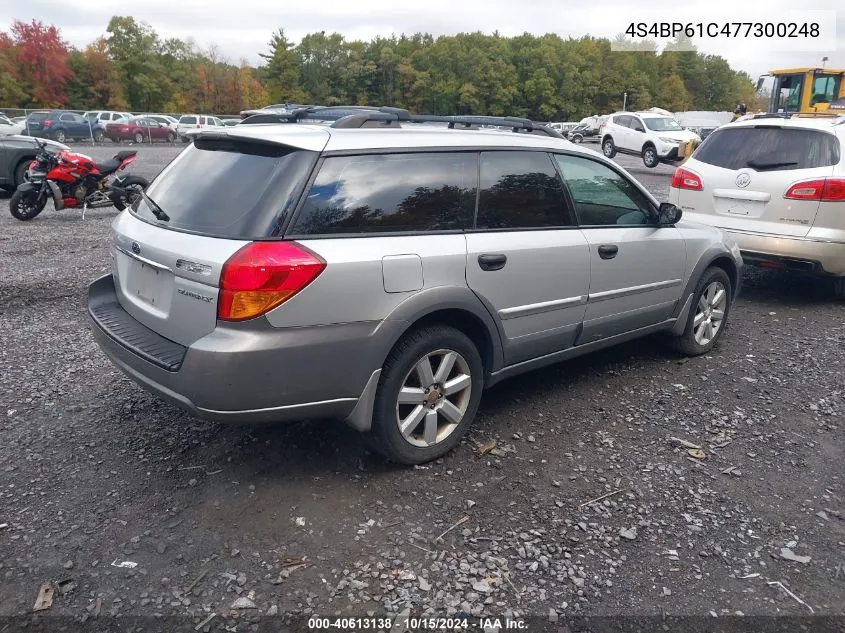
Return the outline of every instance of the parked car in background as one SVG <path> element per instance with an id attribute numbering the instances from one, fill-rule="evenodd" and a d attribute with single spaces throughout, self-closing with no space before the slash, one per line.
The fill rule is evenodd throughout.
<path id="1" fill-rule="evenodd" d="M 27 180 L 27 172 L 31 163 L 38 153 L 39 149 L 36 139 L 26 136 L 2 136 L 0 140 L 0 187 L 12 191 Z M 51 140 L 41 140 L 40 142 L 47 144 L 48 148 L 57 151 L 66 151 L 70 149 L 68 146 Z"/>
<path id="2" fill-rule="evenodd" d="M 842 149 L 845 144 L 845 123 L 834 120 L 803 118 L 763 118 L 730 123 L 714 131 L 685 164 L 675 171 L 670 190 L 670 200 L 682 209 L 687 218 L 723 229 L 737 242 L 746 263 L 769 268 L 831 276 L 836 297 L 845 299 L 845 160 Z"/>
<path id="3" fill-rule="evenodd" d="M 129 112 L 109 111 L 88 111 L 83 114 L 84 117 L 92 121 L 96 121 L 104 128 L 108 123 L 131 117 L 133 115 Z"/>
<path id="4" fill-rule="evenodd" d="M 18 135 L 22 134 L 24 127 L 24 121 L 16 122 L 4 115 L 0 115 L 0 136 Z"/>
<path id="5" fill-rule="evenodd" d="M 176 133 L 178 123 L 178 119 L 174 117 L 169 115 L 157 114 L 144 114 L 143 116 L 147 118 L 152 119 L 168 127 Z"/>
<path id="6" fill-rule="evenodd" d="M 224 126 L 229 127 L 237 125 L 241 122 L 241 119 L 224 119 L 222 122 Z"/>
<path id="7" fill-rule="evenodd" d="M 61 143 L 71 139 L 82 140 L 93 140 L 101 143 L 105 137 L 104 129 L 97 121 L 72 112 L 57 110 L 46 111 L 34 112 L 28 115 L 25 133 L 31 136 L 49 138 Z"/>
<path id="8" fill-rule="evenodd" d="M 599 130 L 589 123 L 579 123 L 567 132 L 566 136 L 568 140 L 574 143 L 580 143 L 588 140 L 593 141 L 593 140 L 597 141 L 598 139 Z"/>
<path id="9" fill-rule="evenodd" d="M 223 127 L 223 123 L 219 118 L 207 115 L 188 114 L 181 116 L 178 122 L 176 131 L 179 138 L 184 142 L 190 141 L 188 134 L 189 131 L 208 127 Z"/>
<path id="10" fill-rule="evenodd" d="M 121 120 L 107 125 L 105 131 L 107 137 L 115 142 L 128 140 L 140 143 L 159 141 L 176 142 L 176 132 L 169 127 L 148 116 L 136 116 L 125 120 Z"/>
<path id="11" fill-rule="evenodd" d="M 655 168 L 662 162 L 671 162 L 680 160 L 689 155 L 696 144 L 702 141 L 695 133 L 683 128 L 673 117 L 654 112 L 619 112 L 610 115 L 600 128 L 602 151 L 606 157 L 612 158 L 619 152 L 641 156 L 646 167 Z"/>
<path id="12" fill-rule="evenodd" d="M 114 220 L 112 235 L 113 271 L 89 286 L 88 309 L 95 337 L 106 354 L 138 384 L 200 417 L 235 423 L 336 417 L 365 433 L 379 450 L 398 463 L 416 464 L 438 458 L 458 444 L 473 422 L 484 389 L 510 376 L 653 333 L 664 333 L 684 355 L 709 353 L 724 331 L 742 274 L 742 262 L 732 244 L 715 228 L 680 221 L 680 209 L 657 201 L 630 175 L 602 155 L 563 140 L 557 132 L 527 121 L 455 117 L 457 125 L 497 125 L 500 130 L 425 127 L 425 116 L 384 129 L 385 110 L 370 118 L 359 109 L 326 126 L 245 123 L 210 134 L 197 130 L 193 144 L 163 170 L 137 204 Z"/>
<path id="13" fill-rule="evenodd" d="M 291 112 L 298 109 L 307 108 L 317 106 L 289 103 L 267 105 L 261 108 L 244 110 L 239 113 L 242 119 L 256 114 L 263 114 L 272 113 L 277 114 L 282 113 L 282 114 Z"/>

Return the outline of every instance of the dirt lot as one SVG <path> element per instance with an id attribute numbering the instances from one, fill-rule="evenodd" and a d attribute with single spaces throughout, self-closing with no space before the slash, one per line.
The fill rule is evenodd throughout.
<path id="1" fill-rule="evenodd" d="M 201 629 L 223 630 L 265 614 L 358 615 L 394 613 L 564 617 L 576 615 L 845 615 L 845 563 L 843 398 L 845 379 L 843 306 L 830 299 L 825 283 L 750 272 L 724 338 L 713 354 L 686 361 L 648 339 L 510 380 L 487 393 L 471 437 L 445 459 L 417 469 L 397 468 L 368 453 L 353 431 L 333 422 L 231 428 L 197 421 L 139 389 L 112 366 L 93 342 L 84 318 L 86 284 L 108 270 L 107 240 L 114 210 L 46 212 L 28 224 L 10 218 L 5 197 L 0 200 L 0 321 L 3 380 L 0 390 L 0 616 L 28 614 L 43 582 L 54 586 L 53 606 L 43 613 L 81 618 L 166 615 L 186 617 L 186 631 L 215 614 Z M 182 148 L 142 148 L 136 171 L 151 177 Z M 669 167 L 636 174 L 660 198 L 666 197 Z M 701 447 L 707 458 L 693 459 L 685 442 Z M 475 448 L 490 441 L 497 447 L 482 457 Z M 107 147 L 87 152 L 101 158 L 114 151 Z"/>

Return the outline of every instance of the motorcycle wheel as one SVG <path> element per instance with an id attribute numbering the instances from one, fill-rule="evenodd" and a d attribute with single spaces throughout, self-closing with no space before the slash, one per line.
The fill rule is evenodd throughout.
<path id="1" fill-rule="evenodd" d="M 150 183 L 141 177 L 133 177 L 133 181 L 125 185 L 124 189 L 126 193 L 125 197 L 114 203 L 115 208 L 119 211 L 122 211 L 131 206 L 140 195 L 140 192 L 144 191 Z"/>
<path id="2" fill-rule="evenodd" d="M 9 202 L 9 206 L 12 216 L 21 221 L 27 221 L 36 217 L 45 207 L 47 202 L 46 197 L 41 198 L 29 196 L 25 197 L 19 190 L 14 192 Z"/>

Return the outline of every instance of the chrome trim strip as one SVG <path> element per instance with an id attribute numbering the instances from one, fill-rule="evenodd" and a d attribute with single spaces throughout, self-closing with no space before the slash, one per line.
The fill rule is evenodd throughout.
<path id="1" fill-rule="evenodd" d="M 542 313 L 586 303 L 587 299 L 585 296 L 573 297 L 507 308 L 498 311 L 499 317 L 503 320 L 510 319 Z"/>
<path id="2" fill-rule="evenodd" d="M 761 237 L 779 240 L 784 240 L 804 242 L 832 244 L 845 245 L 845 240 L 839 240 L 807 237 L 803 236 L 792 236 L 780 234 L 767 233 L 721 227 L 716 227 L 725 232 L 752 236 L 753 237 Z"/>
<path id="3" fill-rule="evenodd" d="M 173 271 L 170 267 L 153 261 L 136 254 L 123 248 L 115 243 L 114 247 L 116 250 L 129 257 L 141 262 L 154 268 L 172 273 Z"/>
<path id="4" fill-rule="evenodd" d="M 588 303 L 597 302 L 612 299 L 620 298 L 628 296 L 681 285 L 682 279 L 674 279 L 665 281 L 606 291 L 595 293 L 591 293 L 588 297 Z"/>
<path id="5" fill-rule="evenodd" d="M 200 407 L 196 407 L 197 411 L 204 413 L 218 416 L 233 415 L 245 415 L 265 413 L 306 410 L 316 407 L 335 404 L 357 403 L 359 398 L 338 398 L 328 400 L 318 401 L 289 405 L 256 409 L 238 410 L 217 410 Z"/>

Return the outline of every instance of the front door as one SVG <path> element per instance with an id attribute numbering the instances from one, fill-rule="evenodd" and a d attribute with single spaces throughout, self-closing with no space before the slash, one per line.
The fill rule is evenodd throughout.
<path id="1" fill-rule="evenodd" d="M 509 365 L 571 346 L 584 315 L 589 284 L 589 250 L 586 238 L 567 214 L 561 182 L 550 157 L 546 152 L 495 151 L 482 153 L 480 165 L 480 192 L 475 229 L 467 233 L 466 282 L 500 322 L 504 333 L 505 363 Z"/>
<path id="2" fill-rule="evenodd" d="M 590 286 L 580 345 L 660 323 L 670 318 L 681 294 L 686 262 L 686 251 L 683 237 L 676 227 L 655 225 L 656 209 L 639 188 L 624 175 L 604 163 L 586 157 L 559 154 L 555 156 L 569 191 L 590 251 Z"/>

